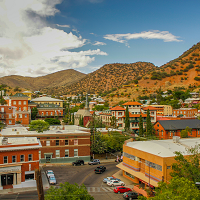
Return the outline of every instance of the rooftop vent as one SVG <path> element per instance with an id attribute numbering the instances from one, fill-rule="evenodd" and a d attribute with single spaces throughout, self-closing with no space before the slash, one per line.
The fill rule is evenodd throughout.
<path id="1" fill-rule="evenodd" d="M 180 137 L 178 136 L 173 136 L 173 142 L 175 143 L 179 143 Z"/>
<path id="2" fill-rule="evenodd" d="M 6 137 L 5 136 L 2 140 L 2 145 L 8 145 L 8 138 Z"/>

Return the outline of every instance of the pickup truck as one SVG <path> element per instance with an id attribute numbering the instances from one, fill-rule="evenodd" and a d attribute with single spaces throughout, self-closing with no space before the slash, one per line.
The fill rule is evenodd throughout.
<path id="1" fill-rule="evenodd" d="M 103 166 L 99 166 L 94 170 L 96 174 L 97 173 L 103 173 L 106 169 L 107 168 Z"/>

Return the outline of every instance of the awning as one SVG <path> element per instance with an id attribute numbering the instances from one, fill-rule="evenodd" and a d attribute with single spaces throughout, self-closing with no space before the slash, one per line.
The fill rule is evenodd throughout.
<path id="1" fill-rule="evenodd" d="M 51 152 L 49 153 L 43 153 L 46 155 L 53 155 L 53 153 Z"/>

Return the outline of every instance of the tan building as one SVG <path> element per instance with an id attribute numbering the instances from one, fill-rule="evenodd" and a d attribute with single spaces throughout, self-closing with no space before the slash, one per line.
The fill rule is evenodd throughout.
<path id="1" fill-rule="evenodd" d="M 150 105 L 153 107 L 157 108 L 157 115 L 164 116 L 172 116 L 172 106 L 170 105 Z"/>

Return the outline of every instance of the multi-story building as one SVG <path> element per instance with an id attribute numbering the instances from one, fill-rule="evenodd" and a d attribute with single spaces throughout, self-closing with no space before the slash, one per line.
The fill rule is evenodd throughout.
<path id="1" fill-rule="evenodd" d="M 147 196 L 147 192 L 143 189 L 147 186 L 153 188 L 158 186 L 158 182 L 163 181 L 168 183 L 171 178 L 170 173 L 172 170 L 172 164 L 176 162 L 174 158 L 175 156 L 175 151 L 181 151 L 185 157 L 191 155 L 186 150 L 187 147 L 191 148 L 196 146 L 194 145 L 200 145 L 200 138 L 184 139 L 179 139 L 179 137 L 176 137 L 170 140 L 162 140 L 140 141 L 130 141 L 132 140 L 125 141 L 125 144 L 123 146 L 123 162 L 117 165 L 123 172 L 123 176 L 128 179 L 135 183 L 133 189 L 135 191 Z"/>
<path id="2" fill-rule="evenodd" d="M 118 129 L 123 129 L 124 125 L 123 116 L 125 115 L 125 111 L 126 109 L 119 106 L 115 106 L 117 107 L 114 107 L 110 109 L 112 116 L 114 116 L 116 119 L 116 126 L 120 128 Z"/>
<path id="3" fill-rule="evenodd" d="M 13 188 L 35 187 L 36 186 L 35 175 L 35 169 L 39 169 L 39 148 L 41 148 L 42 147 L 37 137 L 8 137 L 10 138 L 4 137 L 0 137 L 0 190 L 4 189 Z"/>
<path id="4" fill-rule="evenodd" d="M 163 116 L 172 116 L 172 106 L 170 105 L 151 105 L 152 107 L 157 108 L 157 117 L 158 115 Z"/>
<path id="5" fill-rule="evenodd" d="M 99 114 L 103 124 L 105 124 L 107 126 L 111 126 L 111 116 L 112 118 L 111 110 L 106 110 L 104 111 L 103 111 L 100 113 Z"/>
<path id="6" fill-rule="evenodd" d="M 11 96 L 7 99 L 6 100 L 9 106 L 11 106 L 15 107 L 15 120 L 16 122 L 26 126 L 28 125 L 30 121 L 30 117 L 31 113 L 28 108 L 28 96 L 25 95 L 21 93 L 16 93 L 15 95 Z"/>
<path id="7" fill-rule="evenodd" d="M 173 109 L 173 116 L 176 117 L 187 117 L 187 118 L 191 117 L 195 117 L 196 116 L 198 112 L 197 108 L 181 108 L 179 109 Z"/>
<path id="8" fill-rule="evenodd" d="M 160 139 L 172 139 L 174 135 L 175 136 L 181 136 L 181 131 L 185 129 L 187 127 L 191 128 L 191 133 L 188 133 L 188 137 L 200 137 L 200 120 L 196 119 L 185 119 L 181 120 L 158 120 L 154 125 L 155 133 L 159 138 Z"/>
<path id="9" fill-rule="evenodd" d="M 38 119 L 42 119 L 50 117 L 59 117 L 59 118 L 63 117 L 63 109 L 64 111 L 63 104 L 63 100 L 59 99 L 52 98 L 45 95 L 42 96 L 31 100 L 33 101 L 29 102 L 30 107 L 33 108 L 34 106 L 37 107 L 38 111 L 37 117 Z M 33 102 L 37 104 L 36 106 L 32 104 L 34 103 Z"/>
<path id="10" fill-rule="evenodd" d="M 0 105 L 0 121 L 7 125 L 15 125 L 15 107 L 6 105 Z"/>
<path id="11" fill-rule="evenodd" d="M 124 106 L 125 110 L 128 105 L 128 109 L 131 114 L 140 114 L 141 112 L 141 108 L 142 104 L 138 102 L 127 102 L 123 104 L 123 108 Z"/>
<path id="12" fill-rule="evenodd" d="M 7 128 L 2 130 L 1 135 L 7 137 L 27 137 L 25 138 L 32 137 L 37 137 L 40 141 L 42 146 L 39 149 L 39 158 L 41 163 L 70 163 L 78 159 L 82 159 L 86 162 L 90 160 L 90 129 L 73 125 L 67 125 L 65 126 L 50 126 L 50 130 L 42 133 L 38 133 L 34 131 L 28 131 L 25 127 L 21 127 Z"/>
<path id="13" fill-rule="evenodd" d="M 142 108 L 142 112 L 145 114 L 147 114 L 147 110 L 149 109 L 150 114 L 151 118 L 151 122 L 154 123 L 157 121 L 157 108 L 151 106 L 147 106 Z"/>

